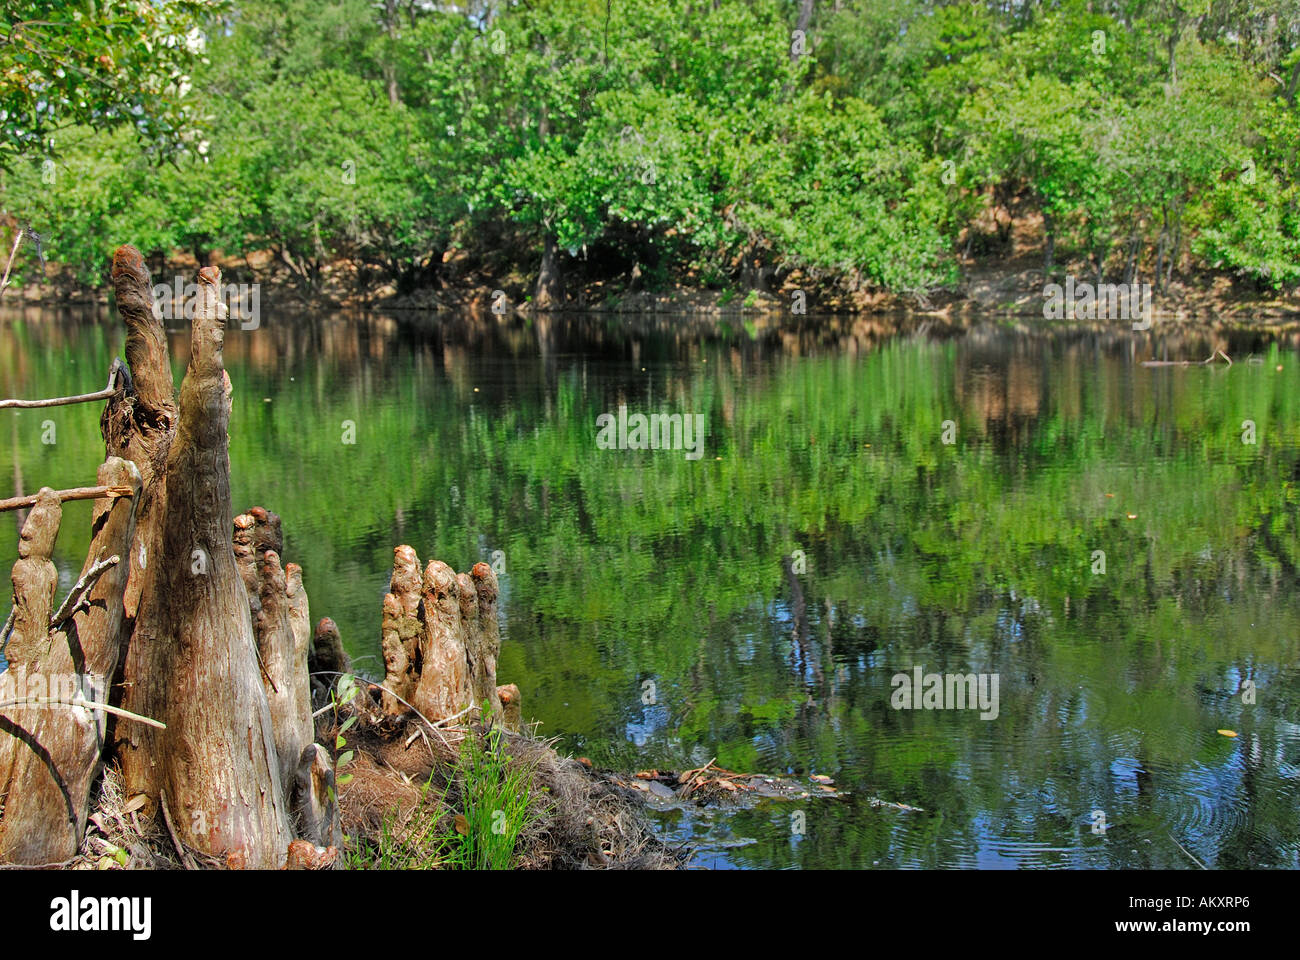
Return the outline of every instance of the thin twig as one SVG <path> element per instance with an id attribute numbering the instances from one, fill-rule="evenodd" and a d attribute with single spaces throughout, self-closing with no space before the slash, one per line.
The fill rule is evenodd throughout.
<path id="1" fill-rule="evenodd" d="M 115 362 L 110 369 L 107 385 L 103 389 L 90 393 L 78 395 L 38 400 L 6 399 L 0 401 L 0 409 L 13 408 L 24 409 L 45 408 L 87 402 L 111 398 L 116 393 L 120 364 Z"/>
<path id="2" fill-rule="evenodd" d="M 1207 869 L 1203 863 L 1199 860 L 1184 847 L 1170 831 L 1169 833 L 1170 839 L 1174 841 L 1181 851 L 1186 855 L 1203 870 Z"/>
<path id="3" fill-rule="evenodd" d="M 451 745 L 442 734 L 437 725 L 430 721 L 412 704 L 381 684 L 370 681 L 364 681 L 388 693 L 401 703 L 410 708 L 415 715 L 426 724 L 437 734 L 447 748 L 451 750 Z M 337 671 L 317 671 L 310 674 L 310 676 L 326 675 L 343 676 L 356 676 Z"/>
<path id="4" fill-rule="evenodd" d="M 166 801 L 165 790 L 160 788 L 160 805 L 167 830 L 183 863 L 187 869 L 196 870 L 197 866 L 180 841 L 174 827 L 171 815 Z"/>
<path id="5" fill-rule="evenodd" d="M 50 626 L 54 630 L 84 607 L 88 607 L 86 597 L 98 579 L 109 569 L 120 562 L 120 557 L 115 555 L 105 560 L 96 561 L 92 566 L 77 582 L 70 591 L 57 612 L 51 617 Z"/>
<path id="6" fill-rule="evenodd" d="M 11 267 L 15 256 L 24 234 L 24 229 L 19 226 L 4 273 L 3 278 L 0 282 L 0 297 L 8 286 Z"/>
<path id="7" fill-rule="evenodd" d="M 140 722 L 161 729 L 166 729 L 166 725 L 156 720 L 107 704 L 95 701 L 48 697 L 18 698 L 0 702 L 0 708 L 21 705 L 63 705 L 82 708 L 91 708 L 105 711 L 122 717 Z"/>

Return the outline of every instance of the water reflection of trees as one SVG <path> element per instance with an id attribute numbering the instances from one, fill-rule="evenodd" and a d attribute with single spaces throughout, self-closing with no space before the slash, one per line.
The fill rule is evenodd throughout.
<path id="1" fill-rule="evenodd" d="M 1242 664 L 1274 690 L 1287 686 L 1300 619 L 1287 589 L 1298 559 L 1295 518 L 1282 492 L 1300 464 L 1300 400 L 1285 369 L 1140 369 L 1144 357 L 1201 359 L 1220 348 L 1239 362 L 1276 344 L 1289 368 L 1300 339 L 1251 331 L 941 324 L 915 316 L 802 319 L 794 324 L 661 317 L 327 316 L 280 320 L 270 311 L 257 331 L 230 330 L 226 357 L 237 392 L 231 454 L 239 494 L 277 506 L 306 561 L 309 591 L 360 654 L 374 646 L 377 598 L 396 540 L 416 540 L 461 563 L 501 546 L 509 563 L 507 670 L 532 682 L 526 696 L 553 732 L 583 731 L 610 762 L 636 766 L 649 758 L 619 741 L 645 676 L 657 677 L 671 724 L 655 728 L 648 747 L 666 762 L 704 747 L 735 767 L 858 770 L 883 797 L 926 799 L 946 818 L 945 834 L 971 840 L 979 820 L 1034 819 L 1030 833 L 1045 843 L 1072 843 L 1080 825 L 1006 792 L 1008 771 L 1056 810 L 1089 812 L 1099 795 L 1145 828 L 1179 816 L 1183 772 L 1226 763 L 1194 733 L 1220 721 L 1227 675 Z M 39 318 L 0 326 L 0 393 L 44 397 L 96 386 L 121 340 L 114 325 Z M 1294 829 L 1277 794 L 1287 715 L 1267 706 L 1242 737 L 1251 757 L 1220 803 L 1253 812 L 1211 845 L 1201 825 L 1197 855 L 1276 862 Z M 594 417 L 618 402 L 709 413 L 712 446 L 708 460 L 600 457 L 592 442 Z M 1001 670 L 1004 722 L 971 729 L 952 717 L 889 711 L 889 673 L 914 662 L 933 670 Z M 71 456 L 83 470 L 99 456 L 94 415 L 61 428 L 57 459 L 24 425 L 13 445 L 29 485 Z M 890 847 L 889 833 L 823 825 L 856 849 L 838 854 L 858 863 Z M 340 454 L 335 424 L 362 416 L 364 455 Z M 1254 450 L 1232 440 L 1246 409 L 1268 426 Z M 1167 844 L 1140 864 L 1113 853 L 1117 865 L 1177 865 L 1181 854 Z M 797 577 L 782 560 L 796 544 L 808 552 L 810 575 Z M 958 421 L 960 444 L 947 452 L 936 442 L 942 419 Z M 1089 552 L 1106 545 L 1108 576 L 1089 573 Z M 188 347 L 177 334 L 170 344 L 179 367 Z"/>

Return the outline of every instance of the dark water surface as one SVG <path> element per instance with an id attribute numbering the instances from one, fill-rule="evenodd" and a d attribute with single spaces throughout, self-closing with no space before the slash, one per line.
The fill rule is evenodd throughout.
<path id="1" fill-rule="evenodd" d="M 1038 324 L 938 328 L 912 319 L 810 320 L 797 326 L 659 318 L 653 320 L 289 319 L 264 308 L 262 329 L 228 333 L 226 361 L 235 389 L 230 448 L 236 509 L 262 504 L 284 516 L 287 560 L 301 563 L 314 617 L 335 617 L 360 668 L 380 675 L 378 618 L 396 543 L 463 569 L 496 556 L 504 564 L 501 681 L 519 684 L 526 712 L 570 752 L 622 770 L 695 768 L 712 758 L 728 769 L 833 778 L 849 799 L 815 798 L 702 815 L 661 814 L 663 831 L 698 843 L 697 864 L 743 867 L 1300 867 L 1300 537 L 1300 341 L 1293 333 L 1157 326 L 1147 333 Z M 31 312 L 0 318 L 0 396 L 44 397 L 98 390 L 124 340 L 116 320 Z M 0 414 L 0 489 L 90 485 L 103 454 L 97 404 Z M 676 450 L 601 450 L 595 422 L 623 405 L 632 413 L 702 414 L 707 428 L 699 460 Z M 998 676 L 997 718 L 968 709 L 894 710 L 892 677 L 923 672 Z M 90 503 L 67 504 L 58 560 L 66 590 L 86 553 Z M 1142 358 L 1202 359 L 1218 347 L 1233 366 L 1143 369 Z M 17 556 L 13 515 L 0 515 L 0 567 Z M 179 383 L 188 337 L 176 332 L 171 343 Z M 871 797 L 923 809 L 874 806 Z"/>

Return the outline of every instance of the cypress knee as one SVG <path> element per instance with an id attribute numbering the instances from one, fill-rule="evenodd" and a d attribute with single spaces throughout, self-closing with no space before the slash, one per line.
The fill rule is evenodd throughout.
<path id="1" fill-rule="evenodd" d="M 0 861 L 29 864 L 59 862 L 72 858 L 80 847 L 90 809 L 90 790 L 102 767 L 108 719 L 106 711 L 58 705 L 34 708 L 28 715 L 30 739 L 0 736 L 0 756 L 10 747 L 16 748 L 10 781 L 15 790 L 0 782 L 0 794 L 6 794 L 0 826 Z M 123 614 L 123 597 L 130 570 L 125 558 L 134 534 L 140 474 L 132 462 L 110 457 L 98 470 L 99 485 L 131 487 L 132 496 L 97 500 L 92 517 L 92 540 L 82 572 L 73 590 L 73 605 L 59 614 L 68 618 L 53 626 L 48 649 L 33 673 L 42 680 L 27 694 L 105 703 L 109 684 L 119 661 Z M 6 699 L 5 684 L 0 682 L 0 700 Z M 118 723 L 137 722 L 119 718 Z"/>
<path id="2" fill-rule="evenodd" d="M 520 732 L 522 727 L 521 697 L 519 689 L 515 683 L 496 687 L 496 692 L 503 709 L 503 723 L 506 728 L 514 732 Z"/>
<path id="3" fill-rule="evenodd" d="M 497 659 L 500 649 L 500 636 L 498 612 L 499 583 L 495 572 L 488 563 L 480 562 L 472 567 L 471 574 L 477 596 L 478 627 L 477 631 L 478 643 L 482 666 L 481 682 L 485 691 L 489 691 L 493 712 L 499 715 L 501 711 L 496 682 Z"/>
<path id="4" fill-rule="evenodd" d="M 420 651 L 421 655 L 420 676 L 413 702 L 416 709 L 428 719 L 434 721 L 452 716 L 469 706 L 471 694 L 457 579 L 454 571 L 445 563 L 433 559 L 425 569 L 422 614 L 424 628 Z"/>
<path id="5" fill-rule="evenodd" d="M 381 631 L 381 646 L 386 668 L 385 689 L 382 699 L 384 713 L 398 715 L 408 712 L 417 686 L 420 654 L 419 647 L 422 629 L 419 618 L 421 595 L 421 579 L 418 555 L 411 546 L 401 545 L 394 549 L 394 562 L 389 591 L 384 597 Z"/>

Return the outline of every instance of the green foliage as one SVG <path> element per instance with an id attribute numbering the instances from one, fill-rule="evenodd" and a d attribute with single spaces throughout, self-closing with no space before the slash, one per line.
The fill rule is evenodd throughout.
<path id="1" fill-rule="evenodd" d="M 173 0 L 167 3 L 131 2 L 124 0 L 5 0 L 0 17 L 0 171 L 21 155 L 38 160 L 49 156 L 53 135 L 73 124 L 102 128 L 123 125 L 134 129 L 147 147 L 168 150 L 193 133 L 196 117 L 193 97 L 185 97 L 192 82 L 191 73 L 200 66 L 204 45 L 199 26 L 226 6 L 210 0 Z"/>
<path id="2" fill-rule="evenodd" d="M 16 40 L 4 47 L 6 140 L 3 207 L 47 236 L 50 254 L 86 283 L 101 283 L 103 255 L 125 239 L 159 254 L 272 251 L 275 265 L 316 290 L 329 263 L 351 263 L 363 284 L 384 276 L 403 290 L 439 283 L 451 248 L 499 276 L 532 276 L 544 245 L 558 244 L 561 269 L 596 279 L 732 286 L 758 263 L 783 276 L 797 269 L 822 285 L 873 286 L 920 296 L 959 280 L 954 252 L 988 209 L 1043 217 L 1042 239 L 1061 263 L 1086 257 L 1103 274 L 1135 273 L 1163 284 L 1177 272 L 1220 269 L 1252 284 L 1281 288 L 1298 282 L 1294 153 L 1300 61 L 1295 0 L 1274 8 L 1248 0 L 1002 6 L 927 0 L 817 5 L 800 55 L 791 55 L 798 4 L 773 0 L 700 4 L 681 0 L 567 0 L 499 5 L 239 0 L 224 7 L 202 3 L 147 4 L 138 23 L 123 4 L 57 4 L 50 25 L 4 26 Z M 49 153 L 45 135 L 58 126 L 58 152 Z"/>
<path id="3" fill-rule="evenodd" d="M 451 772 L 443 797 L 442 807 L 447 807 L 447 796 L 454 791 L 458 813 L 450 817 L 451 827 L 441 838 L 441 858 L 448 868 L 476 870 L 502 870 L 511 868 L 519 836 L 529 824 L 543 815 L 539 806 L 540 800 L 532 795 L 532 770 L 507 753 L 505 739 L 500 728 L 494 725 L 481 737 L 472 733 L 462 740 L 458 761 Z"/>

